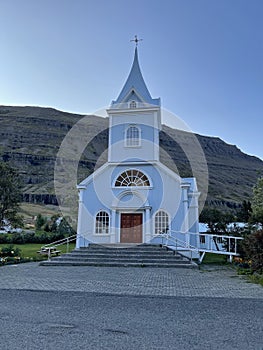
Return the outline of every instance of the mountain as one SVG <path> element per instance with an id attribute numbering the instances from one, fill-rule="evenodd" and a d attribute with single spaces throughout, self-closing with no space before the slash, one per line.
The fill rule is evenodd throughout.
<path id="1" fill-rule="evenodd" d="M 23 184 L 23 201 L 50 204 L 57 204 L 54 188 L 54 169 L 56 158 L 62 142 L 72 129 L 73 125 L 77 126 L 85 133 L 85 138 L 80 143 L 86 142 L 78 167 L 78 182 L 89 175 L 93 170 L 107 160 L 108 124 L 108 119 L 92 115 L 86 116 L 82 124 L 84 115 L 75 114 L 59 111 L 51 108 L 0 106 L 0 160 L 7 162 L 12 166 L 17 169 L 21 176 Z M 236 207 L 243 201 L 251 198 L 252 188 L 256 181 L 259 174 L 263 172 L 263 161 L 258 158 L 244 154 L 235 146 L 227 144 L 219 138 L 196 135 L 178 130 L 172 129 L 164 125 L 160 135 L 161 161 L 184 177 L 195 175 L 194 168 L 200 168 L 201 163 L 195 145 L 200 145 L 204 153 L 208 168 L 209 176 L 209 182 L 207 202 L 213 205 L 232 207 Z M 198 181 L 201 192 L 203 187 L 202 176 L 199 176 Z M 75 152 L 73 144 L 71 152 Z M 190 161 L 188 159 L 191 152 Z"/>

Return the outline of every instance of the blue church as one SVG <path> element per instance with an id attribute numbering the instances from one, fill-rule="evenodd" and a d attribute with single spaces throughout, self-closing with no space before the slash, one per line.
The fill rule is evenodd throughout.
<path id="1" fill-rule="evenodd" d="M 87 247 L 89 243 L 106 244 L 119 244 L 123 243 L 140 244 L 160 244 L 164 238 L 177 240 L 186 244 L 198 247 L 199 242 L 198 217 L 198 200 L 199 194 L 195 178 L 182 178 L 159 161 L 159 133 L 161 129 L 161 103 L 160 98 L 152 98 L 143 78 L 138 59 L 138 50 L 136 45 L 132 67 L 127 79 L 117 99 L 113 101 L 107 111 L 109 122 L 108 161 L 78 185 L 79 197 L 78 222 L 76 248 Z"/>

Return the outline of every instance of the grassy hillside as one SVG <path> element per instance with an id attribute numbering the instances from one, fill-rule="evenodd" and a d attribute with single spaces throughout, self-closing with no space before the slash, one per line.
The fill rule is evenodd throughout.
<path id="1" fill-rule="evenodd" d="M 0 106 L 0 160 L 8 162 L 20 172 L 23 182 L 24 201 L 41 204 L 56 204 L 56 197 L 54 191 L 54 167 L 57 153 L 63 140 L 74 124 L 85 116 L 58 111 L 51 108 L 29 107 L 16 107 Z M 219 138 L 196 135 L 206 157 L 209 171 L 209 186 L 208 201 L 213 204 L 232 206 L 250 198 L 253 186 L 258 176 L 259 172 L 263 173 L 263 163 L 260 159 L 244 154 L 235 146 L 227 144 Z M 82 180 L 91 173 L 98 164 L 102 164 L 107 158 L 108 126 L 108 119 L 90 115 L 86 117 L 82 129 L 91 141 L 87 145 L 80 160 L 78 168 L 78 181 Z M 163 163 L 177 171 L 183 177 L 192 175 L 191 167 L 183 150 L 190 146 L 194 135 L 164 126 L 160 136 L 161 158 Z M 198 179 L 199 183 L 202 184 L 202 179 Z M 194 160 L 198 163 L 198 159 Z"/>

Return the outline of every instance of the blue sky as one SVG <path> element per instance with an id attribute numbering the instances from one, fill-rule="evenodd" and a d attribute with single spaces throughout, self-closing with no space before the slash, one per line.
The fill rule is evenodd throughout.
<path id="1" fill-rule="evenodd" d="M 146 83 L 153 97 L 161 97 L 163 107 L 173 112 L 186 122 L 193 131 L 200 134 L 219 137 L 228 143 L 237 145 L 244 152 L 263 158 L 262 136 L 263 122 L 263 0 L 131 0 L 0 0 L 0 105 L 25 105 L 48 106 L 67 111 L 88 114 L 109 105 L 111 101 L 117 97 L 128 75 L 133 59 L 134 46 L 130 41 L 136 34 L 143 39 L 139 46 L 139 60 Z"/>

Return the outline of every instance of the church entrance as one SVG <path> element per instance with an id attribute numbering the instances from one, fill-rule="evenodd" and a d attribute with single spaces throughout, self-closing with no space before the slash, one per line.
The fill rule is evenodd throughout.
<path id="1" fill-rule="evenodd" d="M 121 226 L 120 239 L 120 243 L 142 243 L 142 214 L 140 213 L 133 214 L 131 213 L 125 213 L 121 214 Z"/>

